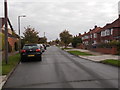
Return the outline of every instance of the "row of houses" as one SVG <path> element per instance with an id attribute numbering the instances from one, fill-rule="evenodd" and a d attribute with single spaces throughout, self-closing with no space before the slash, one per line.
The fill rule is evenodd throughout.
<path id="1" fill-rule="evenodd" d="M 8 42 L 9 52 L 16 51 L 18 50 L 18 45 L 19 37 L 15 32 L 13 29 L 12 25 L 9 19 L 7 20 L 8 24 Z M 5 18 L 0 18 L 0 32 L 4 37 L 5 34 L 5 21 L 6 23 Z M 2 49 L 1 47 L 0 50 L 4 50 L 5 48 L 4 47 L 4 43 L 0 44 L 2 45 Z M 3 40 L 5 38 L 3 37 L 2 37 Z"/>
<path id="2" fill-rule="evenodd" d="M 82 40 L 83 42 L 78 48 L 87 49 L 94 50 L 92 51 L 97 51 L 102 53 L 106 53 L 115 54 L 117 53 L 117 48 L 113 47 L 109 47 L 109 44 L 107 48 L 102 48 L 98 47 L 99 45 L 105 43 L 103 44 L 108 43 L 112 41 L 120 41 L 120 17 L 111 23 L 107 24 L 103 27 L 99 27 L 96 25 L 95 24 L 94 28 L 89 30 L 88 32 L 84 32 L 84 34 L 79 34 L 79 36 Z"/>

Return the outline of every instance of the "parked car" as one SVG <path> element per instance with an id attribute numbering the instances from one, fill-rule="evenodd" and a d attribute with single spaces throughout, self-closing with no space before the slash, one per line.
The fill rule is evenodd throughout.
<path id="1" fill-rule="evenodd" d="M 50 44 L 47 44 L 46 47 L 50 47 Z"/>
<path id="2" fill-rule="evenodd" d="M 38 45 L 43 53 L 45 50 L 43 44 L 38 44 Z"/>
<path id="3" fill-rule="evenodd" d="M 40 48 L 37 44 L 28 44 L 24 45 L 23 49 L 21 51 L 21 61 L 24 61 L 32 59 L 36 60 L 36 59 L 40 61 L 42 61 L 42 52 Z"/>
<path id="4" fill-rule="evenodd" d="M 44 44 L 43 43 L 44 49 L 45 51 L 47 48 L 48 47 Z"/>

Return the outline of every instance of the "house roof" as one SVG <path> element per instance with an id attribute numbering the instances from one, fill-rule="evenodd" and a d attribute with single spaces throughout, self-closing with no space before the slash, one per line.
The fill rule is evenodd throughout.
<path id="1" fill-rule="evenodd" d="M 86 33 L 86 32 L 80 36 L 82 36 L 87 35 L 99 32 L 101 29 L 101 27 L 99 27 L 95 26 L 94 28 L 89 30 L 90 31 Z"/>
<path id="2" fill-rule="evenodd" d="M 2 28 L 5 24 L 6 20 L 5 22 L 5 18 L 0 18 L 0 28 Z M 19 37 L 17 34 L 13 35 L 9 33 L 8 32 L 8 37 L 20 38 Z M 11 30 L 12 30 L 13 33 L 14 31 L 12 25 L 8 17 L 8 20 L 7 20 Z M 5 33 L 5 31 L 3 30 L 0 32 Z"/>
<path id="3" fill-rule="evenodd" d="M 100 31 L 102 31 L 106 29 L 115 28 L 120 28 L 120 18 L 119 18 L 111 23 L 106 24 Z"/>
<path id="4" fill-rule="evenodd" d="M 88 32 L 92 33 L 96 33 L 100 31 L 101 29 L 101 27 L 97 27 L 92 30 Z"/>
<path id="5" fill-rule="evenodd" d="M 4 24 L 4 18 L 0 18 L 0 28 L 2 28 Z"/>
<path id="6" fill-rule="evenodd" d="M 6 22 L 5 18 L 0 18 L 0 28 L 2 28 Z M 12 31 L 14 31 L 11 23 L 8 17 L 8 24 L 9 24 Z"/>

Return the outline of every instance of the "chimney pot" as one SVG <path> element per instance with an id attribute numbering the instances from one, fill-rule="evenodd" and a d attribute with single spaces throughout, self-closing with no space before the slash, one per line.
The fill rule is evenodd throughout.
<path id="1" fill-rule="evenodd" d="M 97 28 L 97 25 L 95 25 L 95 28 Z"/>

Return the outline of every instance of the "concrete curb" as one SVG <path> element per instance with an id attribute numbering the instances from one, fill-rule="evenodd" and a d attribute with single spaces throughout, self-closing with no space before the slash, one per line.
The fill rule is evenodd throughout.
<path id="1" fill-rule="evenodd" d="M 116 66 L 112 64 L 100 62 L 98 62 L 106 65 L 110 65 L 111 66 L 120 68 L 119 66 Z"/>
<path id="2" fill-rule="evenodd" d="M 1 90 L 6 83 L 9 78 L 15 70 L 20 63 L 20 59 L 19 61 L 15 66 L 10 72 L 7 76 L 6 74 L 6 76 L 2 81 L 2 87 L 0 89 Z"/>
<path id="3" fill-rule="evenodd" d="M 79 58 L 82 58 L 82 59 L 88 60 L 96 63 L 101 63 L 101 64 L 110 65 L 111 66 L 120 68 L 119 67 L 111 64 L 102 63 L 101 61 L 93 61 L 94 60 L 88 59 L 81 57 L 79 55 L 74 55 L 74 54 L 70 53 L 65 50 L 63 50 L 64 51 L 72 55 L 79 57 Z M 61 49 L 62 50 L 62 49 Z"/>
<path id="4" fill-rule="evenodd" d="M 100 63 L 100 61 L 94 61 L 90 59 L 87 59 L 79 56 L 79 55 L 77 55 L 70 53 L 65 50 L 63 50 L 64 51 L 72 55 L 79 57 L 78 57 L 86 60 L 89 60 L 89 61 L 96 62 L 96 63 Z M 61 49 L 62 50 L 62 49 Z"/>

